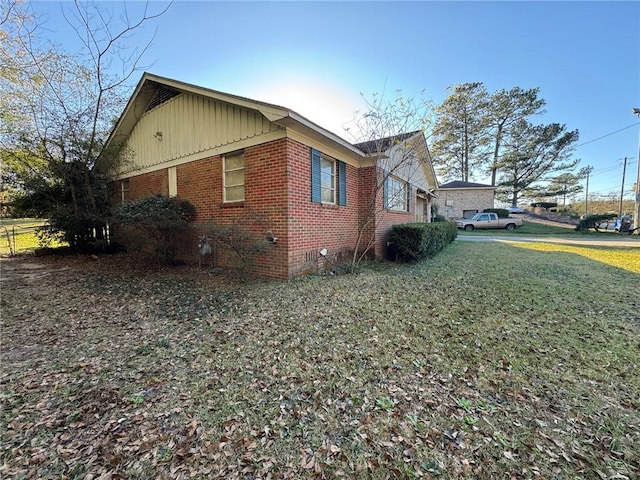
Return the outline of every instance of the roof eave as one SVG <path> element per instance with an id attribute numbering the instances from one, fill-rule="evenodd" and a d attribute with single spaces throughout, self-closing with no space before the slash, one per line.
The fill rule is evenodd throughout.
<path id="1" fill-rule="evenodd" d="M 301 127 L 313 136 L 323 139 L 328 139 L 341 148 L 360 157 L 364 157 L 364 153 L 359 149 L 347 141 L 291 110 L 280 106 L 225 93 L 145 72 L 142 76 L 126 106 L 107 140 L 107 145 L 120 148 L 129 136 L 140 116 L 146 109 L 153 95 L 153 84 L 160 84 L 180 91 L 211 98 L 259 112 L 268 120 L 286 128 L 292 128 Z M 140 115 L 135 114 L 136 108 L 140 106 Z M 148 90 L 149 94 L 145 95 Z"/>

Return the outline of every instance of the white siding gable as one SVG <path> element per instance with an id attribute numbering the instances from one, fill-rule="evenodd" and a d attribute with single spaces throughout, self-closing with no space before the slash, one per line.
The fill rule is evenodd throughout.
<path id="1" fill-rule="evenodd" d="M 126 143 L 127 164 L 124 169 L 128 172 L 150 171 L 208 156 L 214 155 L 283 137 L 286 135 L 285 129 L 266 119 L 260 112 L 209 98 L 188 93 L 182 93 L 143 114 L 135 125 Z"/>

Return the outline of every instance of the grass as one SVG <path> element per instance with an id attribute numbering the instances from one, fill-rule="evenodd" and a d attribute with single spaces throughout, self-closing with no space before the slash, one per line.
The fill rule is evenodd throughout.
<path id="1" fill-rule="evenodd" d="M 633 272 L 640 273 L 640 250 L 635 247 L 622 248 L 610 247 L 589 247 L 570 245 L 543 243 L 514 242 L 511 244 L 520 248 L 542 252 L 563 252 L 582 256 L 594 261 L 613 266 Z"/>
<path id="2" fill-rule="evenodd" d="M 0 475 L 4 478 L 82 478 L 110 473 L 126 478 L 477 478 L 637 478 L 640 474 L 640 377 L 640 275 L 602 260 L 608 249 L 595 252 L 541 251 L 505 243 L 456 242 L 433 259 L 414 265 L 374 264 L 357 275 L 314 276 L 286 283 L 238 283 L 197 270 L 132 271 L 122 257 L 48 259 L 41 270 L 21 268 L 18 259 L 3 260 L 1 415 Z"/>
<path id="3" fill-rule="evenodd" d="M 10 255 L 21 254 L 33 251 L 37 248 L 43 246 L 37 235 L 37 229 L 45 224 L 46 220 L 25 218 L 26 219 L 8 219 L 2 218 L 0 221 L 0 255 Z M 62 244 L 58 242 L 51 242 L 50 247 L 62 246 Z"/>

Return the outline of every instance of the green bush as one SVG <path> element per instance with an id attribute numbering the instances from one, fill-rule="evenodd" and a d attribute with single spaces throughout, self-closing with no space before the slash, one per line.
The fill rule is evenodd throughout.
<path id="1" fill-rule="evenodd" d="M 167 265 L 175 262 L 178 243 L 180 234 L 188 228 L 189 224 L 195 217 L 196 212 L 193 205 L 176 197 L 170 198 L 159 195 L 154 195 L 132 202 L 128 202 L 121 206 L 117 216 L 120 224 L 126 227 L 130 227 L 135 238 L 141 250 L 149 250 L 153 252 L 158 263 Z"/>
<path id="2" fill-rule="evenodd" d="M 414 223 L 394 225 L 391 230 L 388 239 L 388 255 L 390 259 L 397 261 L 411 262 L 434 256 L 447 245 L 454 241 L 457 235 L 457 225 L 453 222 L 435 222 L 433 223 Z"/>
<path id="3" fill-rule="evenodd" d="M 557 207 L 558 204 L 555 202 L 535 202 L 530 204 L 530 206 L 534 208 L 536 207 L 540 207 L 545 209 L 546 210 Z"/>
<path id="4" fill-rule="evenodd" d="M 484 208 L 483 213 L 495 213 L 497 214 L 499 218 L 508 218 L 509 216 L 509 211 L 506 209 L 502 209 L 488 208 L 490 209 L 485 209 Z"/>
<path id="5" fill-rule="evenodd" d="M 584 218 L 580 220 L 579 224 L 575 228 L 576 231 L 585 232 L 592 228 L 598 231 L 601 223 L 607 222 L 617 217 L 617 214 L 613 213 L 609 213 L 605 214 L 595 214 L 589 215 Z"/>

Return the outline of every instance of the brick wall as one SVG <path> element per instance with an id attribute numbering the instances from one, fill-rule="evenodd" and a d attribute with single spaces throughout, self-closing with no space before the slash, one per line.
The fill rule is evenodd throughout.
<path id="1" fill-rule="evenodd" d="M 155 194 L 168 195 L 168 177 L 167 170 L 165 169 L 129 178 L 129 184 L 130 200 L 134 201 Z"/>
<path id="2" fill-rule="evenodd" d="M 356 242 L 359 208 L 359 199 L 360 189 L 357 169 L 350 165 L 346 165 L 346 206 L 311 202 L 311 149 L 307 146 L 289 139 L 287 146 L 288 151 L 287 180 L 289 187 L 288 205 L 289 211 L 287 219 L 288 229 L 287 236 L 289 272 L 290 277 L 314 271 L 328 266 L 323 257 L 319 255 L 321 249 L 326 248 L 328 252 L 327 257 L 331 262 L 340 263 L 348 260 Z"/>
<path id="3" fill-rule="evenodd" d="M 338 263 L 348 262 L 356 245 L 359 223 L 365 214 L 367 201 L 376 182 L 374 167 L 358 169 L 350 165 L 346 165 L 347 206 L 311 202 L 311 148 L 290 138 L 285 138 L 244 149 L 245 175 L 245 198 L 243 202 L 223 203 L 222 157 L 216 156 L 201 159 L 177 166 L 177 196 L 192 203 L 197 212 L 193 227 L 182 235 L 179 259 L 197 265 L 199 258 L 197 248 L 198 236 L 208 233 L 212 222 L 226 225 L 236 223 L 248 226 L 260 237 L 270 230 L 278 241 L 254 258 L 251 269 L 252 274 L 268 278 L 288 279 L 331 266 L 320 254 L 320 249 L 327 248 L 329 262 Z M 374 234 L 375 256 L 383 256 L 386 248 L 386 235 L 392 224 L 414 221 L 414 213 L 383 212 L 370 225 L 363 240 L 364 246 Z M 131 200 L 154 194 L 168 195 L 168 180 L 167 169 L 132 177 L 129 181 Z M 236 255 L 221 245 L 213 245 L 214 257 L 205 256 L 202 261 L 226 267 L 234 266 Z M 382 191 L 376 200 L 377 210 L 382 207 Z"/>
<path id="4" fill-rule="evenodd" d="M 462 218 L 465 210 L 476 210 L 480 213 L 485 209 L 494 207 L 494 189 L 487 189 L 480 188 L 476 189 L 439 189 L 436 193 L 437 197 L 433 202 L 438 205 L 438 213 L 450 219 L 458 218 Z"/>

